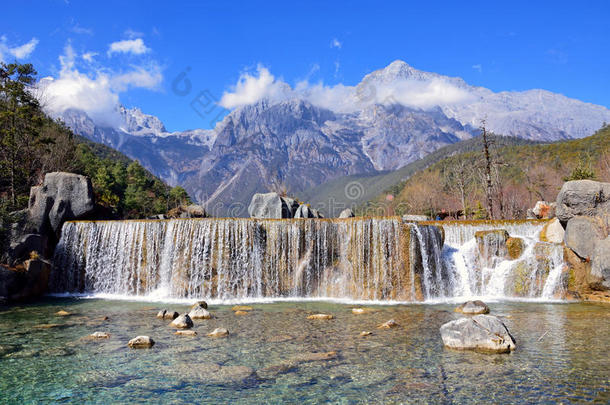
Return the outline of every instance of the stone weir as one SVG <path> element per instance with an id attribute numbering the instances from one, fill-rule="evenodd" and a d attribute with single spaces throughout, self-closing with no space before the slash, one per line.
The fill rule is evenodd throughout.
<path id="1" fill-rule="evenodd" d="M 448 279 L 442 260 L 443 232 L 439 226 L 408 224 L 397 217 L 379 218 L 313 219 L 223 219 L 219 218 L 129 221 L 78 221 L 64 223 L 61 239 L 56 249 L 50 288 L 55 293 L 101 293 L 168 298 L 244 299 L 255 298 L 342 298 L 354 300 L 385 300 L 420 301 L 445 295 L 444 280 Z"/>

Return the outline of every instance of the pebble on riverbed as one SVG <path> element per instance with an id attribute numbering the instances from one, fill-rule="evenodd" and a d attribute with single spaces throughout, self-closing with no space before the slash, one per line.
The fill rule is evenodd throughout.
<path id="1" fill-rule="evenodd" d="M 368 331 L 362 331 L 360 334 L 361 337 L 364 337 L 372 335 L 372 332 Z"/>
<path id="2" fill-rule="evenodd" d="M 353 308 L 352 311 L 353 314 L 363 314 L 375 312 L 371 309 L 369 308 Z"/>
<path id="3" fill-rule="evenodd" d="M 87 338 L 92 339 L 108 339 L 110 336 L 110 334 L 106 332 L 103 332 L 97 331 L 87 336 Z"/>
<path id="4" fill-rule="evenodd" d="M 173 334 L 181 336 L 196 336 L 197 334 L 197 332 L 196 331 L 188 330 L 178 330 Z"/>
<path id="5" fill-rule="evenodd" d="M 71 313 L 64 310 L 61 310 L 57 312 L 56 311 L 55 315 L 60 316 L 68 316 L 72 315 Z"/>
<path id="6" fill-rule="evenodd" d="M 384 323 L 377 326 L 378 329 L 388 329 L 393 328 L 399 326 L 399 325 L 395 320 L 391 319 Z"/>
<path id="7" fill-rule="evenodd" d="M 229 331 L 227 329 L 223 328 L 216 328 L 215 330 L 210 333 L 207 334 L 207 336 L 216 338 L 221 337 L 225 337 L 229 335 Z"/>
<path id="8" fill-rule="evenodd" d="M 232 311 L 236 312 L 239 311 L 252 311 L 253 309 L 252 307 L 248 306 L 241 305 L 237 305 L 232 307 Z"/>
<path id="9" fill-rule="evenodd" d="M 307 317 L 307 319 L 312 320 L 328 320 L 333 319 L 333 316 L 334 315 L 318 313 L 320 314 L 316 314 L 310 315 Z"/>

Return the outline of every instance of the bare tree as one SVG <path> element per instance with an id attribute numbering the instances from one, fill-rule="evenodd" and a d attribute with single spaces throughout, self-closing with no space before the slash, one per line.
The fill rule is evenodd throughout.
<path id="1" fill-rule="evenodd" d="M 486 190 L 487 208 L 489 220 L 494 218 L 493 211 L 493 193 L 492 170 L 492 162 L 490 154 L 490 142 L 487 131 L 486 126 L 486 122 L 483 118 L 481 121 L 481 127 L 484 152 L 485 162 L 485 174 Z"/>

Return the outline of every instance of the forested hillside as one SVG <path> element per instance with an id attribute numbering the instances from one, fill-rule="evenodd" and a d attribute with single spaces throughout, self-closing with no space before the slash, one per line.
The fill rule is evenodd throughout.
<path id="1" fill-rule="evenodd" d="M 408 164 L 394 171 L 357 175 L 346 176 L 335 179 L 316 187 L 297 194 L 300 199 L 308 202 L 313 206 L 320 210 L 323 214 L 331 217 L 336 216 L 346 207 L 359 206 L 375 198 L 382 193 L 397 193 L 396 187 L 400 187 L 409 177 L 443 159 L 456 154 L 474 151 L 482 149 L 480 136 L 448 145 L 443 147 L 427 155 L 423 158 Z M 491 140 L 497 147 L 530 144 L 536 144 L 537 142 L 525 139 L 507 136 L 492 136 Z M 386 215 L 381 209 L 378 215 Z"/>
<path id="2" fill-rule="evenodd" d="M 9 212 L 25 208 L 28 202 L 30 187 L 41 183 L 45 173 L 56 171 L 67 171 L 89 176 L 92 180 L 97 202 L 106 215 L 118 218 L 142 218 L 153 214 L 162 213 L 190 199 L 182 187 L 171 188 L 147 171 L 137 162 L 110 148 L 74 135 L 62 122 L 54 120 L 45 114 L 36 94 L 36 72 L 31 64 L 1 64 L 0 66 L 0 212 L 3 217 Z"/>
<path id="3" fill-rule="evenodd" d="M 547 144 L 507 146 L 490 145 L 493 218 L 524 218 L 527 210 L 539 200 L 554 201 L 561 186 L 565 180 L 594 179 L 601 181 L 610 181 L 610 126 L 606 125 L 591 137 Z M 388 188 L 374 199 L 361 207 L 361 213 L 372 214 L 425 214 L 435 217 L 440 213 L 458 218 L 481 219 L 490 217 L 486 204 L 487 196 L 486 166 L 481 138 L 478 150 L 448 157 L 417 173 L 407 180 Z"/>

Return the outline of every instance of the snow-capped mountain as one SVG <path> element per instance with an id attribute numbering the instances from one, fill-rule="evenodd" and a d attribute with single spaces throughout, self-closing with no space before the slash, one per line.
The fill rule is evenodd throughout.
<path id="1" fill-rule="evenodd" d="M 281 186 L 292 192 L 302 191 L 338 177 L 347 175 L 397 169 L 432 152 L 445 145 L 468 139 L 477 134 L 481 120 L 485 119 L 487 128 L 496 133 L 546 141 L 588 136 L 600 128 L 603 122 L 610 122 L 610 109 L 542 90 L 495 93 L 488 89 L 469 85 L 464 80 L 418 70 L 401 61 L 395 61 L 385 68 L 366 75 L 357 86 L 342 86 L 341 102 L 333 104 L 315 97 L 310 93 L 287 89 L 282 99 L 264 99 L 252 104 L 236 108 L 213 130 L 197 129 L 179 132 L 168 132 L 160 120 L 135 108 L 117 107 L 124 123 L 118 128 L 98 127 L 83 111 L 67 110 L 61 116 L 76 133 L 113 147 L 140 161 L 145 167 L 171 184 L 182 184 L 195 200 L 205 204 L 216 215 L 246 215 L 246 208 L 252 194 Z"/>

